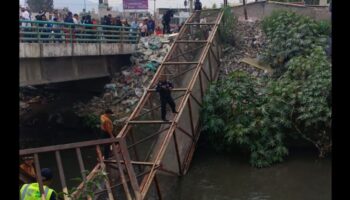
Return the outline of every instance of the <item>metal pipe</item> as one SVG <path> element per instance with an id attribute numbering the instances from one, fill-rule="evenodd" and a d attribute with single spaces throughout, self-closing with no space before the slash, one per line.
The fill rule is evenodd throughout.
<path id="1" fill-rule="evenodd" d="M 44 191 L 42 178 L 41 174 L 41 170 L 39 160 L 38 154 L 36 152 L 34 155 L 34 159 L 35 163 L 34 161 L 35 166 L 37 179 L 39 185 L 40 195 L 41 193 L 41 198 L 42 200 L 46 200 L 45 196 L 45 192 Z"/>
<path id="2" fill-rule="evenodd" d="M 62 164 L 60 153 L 59 151 L 55 151 L 55 155 L 58 168 L 60 180 L 62 187 L 62 191 L 66 194 L 68 194 L 68 191 L 67 186 L 65 181 L 65 177 Z M 68 198 L 65 194 L 63 199 L 68 200 Z"/>

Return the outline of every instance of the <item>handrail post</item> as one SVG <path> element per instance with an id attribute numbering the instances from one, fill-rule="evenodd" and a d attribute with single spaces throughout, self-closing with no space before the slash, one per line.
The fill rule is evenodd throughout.
<path id="1" fill-rule="evenodd" d="M 72 29 L 72 25 L 69 25 L 70 31 L 70 41 L 73 46 L 73 40 L 72 37 L 73 39 Z"/>
<path id="2" fill-rule="evenodd" d="M 40 33 L 39 29 L 39 25 L 38 23 L 36 28 L 37 32 L 36 30 L 37 34 L 38 43 L 41 43 L 40 36 L 39 32 Z"/>
<path id="3" fill-rule="evenodd" d="M 121 29 L 121 43 L 123 43 L 124 39 L 124 31 L 122 27 Z"/>

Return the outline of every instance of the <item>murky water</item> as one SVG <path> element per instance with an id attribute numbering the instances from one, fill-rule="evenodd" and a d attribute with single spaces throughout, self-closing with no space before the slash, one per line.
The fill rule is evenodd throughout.
<path id="1" fill-rule="evenodd" d="M 163 199 L 170 200 L 331 200 L 331 158 L 323 159 L 317 159 L 317 153 L 309 150 L 292 150 L 289 157 L 283 163 L 275 165 L 269 168 L 257 169 L 250 166 L 248 162 L 248 158 L 239 153 L 233 154 L 218 154 L 208 148 L 200 139 L 200 144 L 196 151 L 188 173 L 184 176 L 180 178 L 170 177 L 164 182 L 171 187 L 160 186 L 165 190 L 167 194 L 163 194 Z M 96 93 L 77 90 L 70 86 L 73 92 L 66 92 L 70 90 L 64 90 L 57 102 L 38 109 L 37 114 L 28 118 L 38 118 L 37 124 L 32 126 L 21 126 L 20 133 L 20 147 L 26 148 L 59 144 L 96 139 L 95 133 L 90 132 L 79 125 L 79 121 L 72 111 L 72 105 L 76 101 L 92 98 Z M 80 176 L 79 168 L 74 150 L 61 153 L 67 183 L 69 187 L 73 186 L 78 182 L 71 180 Z M 52 167 L 54 174 L 54 181 L 52 187 L 57 191 L 61 191 L 61 187 L 58 174 L 55 157 L 53 153 L 48 153 L 40 155 L 40 161 L 41 167 Z M 91 169 L 97 162 L 94 148 L 82 149 L 84 161 L 87 169 Z M 61 112 L 64 116 L 64 122 L 62 126 L 50 127 L 47 122 L 48 115 L 53 112 Z M 101 80 L 99 85 L 93 84 L 102 91 L 103 85 L 109 80 Z"/>
<path id="2" fill-rule="evenodd" d="M 187 174 L 178 180 L 175 189 L 165 198 L 177 200 L 183 199 L 200 200 L 298 200 L 331 200 L 331 158 L 323 159 L 317 159 L 317 152 L 307 151 L 291 151 L 289 156 L 285 162 L 273 166 L 269 168 L 258 169 L 250 166 L 247 159 L 240 154 L 232 155 L 224 155 L 215 153 L 204 148 L 200 147 L 196 152 L 190 168 Z"/>

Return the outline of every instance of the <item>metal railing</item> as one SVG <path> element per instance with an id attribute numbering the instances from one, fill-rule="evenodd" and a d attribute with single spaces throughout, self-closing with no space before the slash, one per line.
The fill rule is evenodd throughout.
<path id="1" fill-rule="evenodd" d="M 100 139 L 98 140 L 81 142 L 66 144 L 43 147 L 22 150 L 18 151 L 20 156 L 34 156 L 34 160 L 36 175 L 37 182 L 39 183 L 39 187 L 41 195 L 41 200 L 45 200 L 45 195 L 43 186 L 43 179 L 41 175 L 41 165 L 39 159 L 39 154 L 42 155 L 46 153 L 54 153 L 56 160 L 59 178 L 61 185 L 62 190 L 57 192 L 61 193 L 64 200 L 75 199 L 81 195 L 88 199 L 92 200 L 91 199 L 88 194 L 81 194 L 84 189 L 86 181 L 89 180 L 94 179 L 98 171 L 106 170 L 106 166 L 103 161 L 102 154 L 100 146 L 106 145 L 107 144 L 112 145 L 114 158 L 116 160 L 121 160 L 119 151 L 120 153 L 119 140 L 112 138 L 110 139 Z M 76 159 L 78 160 L 80 172 L 84 182 L 80 184 L 74 192 L 68 195 L 69 191 L 66 183 L 67 179 L 64 170 L 61 153 L 63 151 L 65 152 L 71 150 L 75 150 L 76 155 Z M 81 149 L 91 148 L 95 147 L 98 160 L 97 165 L 93 169 L 89 169 L 90 173 L 91 174 L 87 175 L 85 173 L 87 169 L 84 164 L 83 153 L 82 155 Z M 106 192 L 110 200 L 114 200 L 111 188 L 114 187 L 110 185 L 108 178 L 104 180 L 104 185 L 107 191 Z M 127 149 L 121 149 L 125 151 Z"/>
<path id="2" fill-rule="evenodd" d="M 23 43 L 137 43 L 140 37 L 139 30 L 134 28 L 122 26 L 105 25 L 85 24 L 80 24 L 66 23 L 50 21 L 40 21 L 20 20 L 20 42 Z"/>

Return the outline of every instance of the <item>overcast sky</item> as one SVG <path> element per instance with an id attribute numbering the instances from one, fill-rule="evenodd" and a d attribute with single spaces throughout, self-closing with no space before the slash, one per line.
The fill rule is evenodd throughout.
<path id="1" fill-rule="evenodd" d="M 59 0 L 54 0 L 54 7 L 56 8 L 60 8 L 67 7 L 73 12 L 81 12 L 84 7 L 84 1 L 85 1 L 86 6 L 87 10 L 91 10 L 94 7 L 97 12 L 98 0 Z M 156 8 L 162 7 L 163 8 L 169 7 L 172 8 L 184 8 L 184 0 L 156 0 Z M 122 4 L 123 0 L 108 0 L 109 6 L 111 6 L 113 10 L 117 10 L 122 11 Z M 219 5 L 224 2 L 222 1 L 224 0 L 201 0 L 203 6 L 211 7 L 215 2 L 218 6 Z M 154 2 L 154 0 L 148 0 L 148 5 L 150 13 L 151 12 L 153 12 Z M 234 3 L 239 2 L 239 0 L 228 0 L 229 3 Z M 20 5 L 24 5 L 25 0 L 20 0 Z M 255 0 L 247 0 L 247 2 L 253 1 Z"/>

